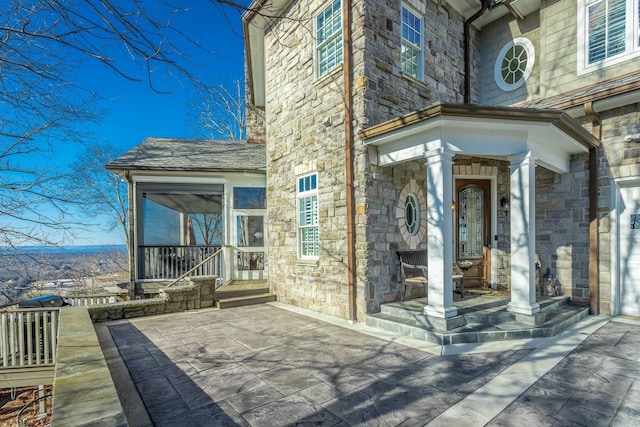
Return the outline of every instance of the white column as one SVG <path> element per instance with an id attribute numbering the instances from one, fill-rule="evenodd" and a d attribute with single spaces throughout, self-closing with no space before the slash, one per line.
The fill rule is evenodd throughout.
<path id="1" fill-rule="evenodd" d="M 510 197 L 510 213 L 511 279 L 511 301 L 507 306 L 507 311 L 530 315 L 540 312 L 540 306 L 536 303 L 535 284 L 535 160 L 530 151 L 510 158 L 510 168 L 511 172 L 510 183 L 511 188 Z"/>
<path id="2" fill-rule="evenodd" d="M 451 205 L 453 200 L 452 194 L 453 176 L 452 166 L 454 153 L 444 148 L 440 148 L 425 154 L 426 160 L 427 182 L 427 218 L 428 270 L 428 304 L 424 309 L 425 315 L 443 318 L 449 318 L 457 315 L 457 310 L 453 305 L 453 285 L 452 276 L 453 254 L 453 225 Z"/>

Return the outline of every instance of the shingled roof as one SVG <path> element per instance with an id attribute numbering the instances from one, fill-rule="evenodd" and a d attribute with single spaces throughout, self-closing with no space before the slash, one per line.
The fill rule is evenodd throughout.
<path id="1" fill-rule="evenodd" d="M 113 161 L 105 166 L 110 170 L 148 170 L 171 171 L 266 171 L 266 144 L 243 141 L 156 138 L 148 138 L 138 145 Z"/>

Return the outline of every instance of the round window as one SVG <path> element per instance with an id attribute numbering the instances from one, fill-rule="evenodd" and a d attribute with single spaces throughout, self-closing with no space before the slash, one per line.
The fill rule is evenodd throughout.
<path id="1" fill-rule="evenodd" d="M 494 78 L 498 86 L 505 91 L 511 91 L 523 85 L 530 75 L 535 61 L 535 53 L 533 45 L 527 38 L 516 38 L 508 43 L 503 47 L 498 55 L 494 68 Z"/>
<path id="2" fill-rule="evenodd" d="M 407 230 L 410 234 L 415 236 L 417 234 L 420 227 L 420 212 L 419 203 L 417 197 L 412 193 L 406 197 L 405 204 L 405 223 Z"/>
<path id="3" fill-rule="evenodd" d="M 410 249 L 417 249 L 423 241 L 427 228 L 427 223 L 425 214 L 426 210 L 426 198 L 422 189 L 415 179 L 411 179 L 401 190 L 396 203 L 395 215 L 400 233 L 403 239 Z"/>

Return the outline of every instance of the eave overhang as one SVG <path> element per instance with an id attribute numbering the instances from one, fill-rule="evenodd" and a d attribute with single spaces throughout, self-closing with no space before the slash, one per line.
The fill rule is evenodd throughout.
<path id="1" fill-rule="evenodd" d="M 488 24 L 508 14 L 515 16 L 520 19 L 524 18 L 530 14 L 540 9 L 541 5 L 541 0 L 493 0 L 488 11 L 474 21 L 472 25 L 479 29 Z M 463 16 L 465 20 L 472 16 L 481 9 L 482 4 L 481 0 L 445 0 L 451 7 Z"/>
<path id="2" fill-rule="evenodd" d="M 569 172 L 569 161 L 572 154 L 586 153 L 599 145 L 599 141 L 567 114 L 557 110 L 474 105 L 470 104 L 437 104 L 359 132 L 366 144 L 377 147 L 379 166 L 389 166 L 424 157 L 425 153 L 445 146 L 457 154 L 495 159 L 508 161 L 511 156 L 529 152 L 533 153 L 538 164 L 559 173 Z"/>
<path id="3" fill-rule="evenodd" d="M 245 50 L 247 73 L 249 84 L 251 104 L 258 107 L 264 107 L 265 103 L 265 50 L 264 41 L 266 28 L 270 26 L 275 20 L 282 16 L 284 11 L 292 0 L 254 0 L 249 6 L 242 16 Z"/>
<path id="4" fill-rule="evenodd" d="M 164 173 L 174 175 L 178 173 L 179 174 L 210 173 L 237 173 L 266 174 L 266 168 L 253 169 L 247 168 L 191 168 L 187 169 L 180 167 L 173 168 L 171 167 L 151 167 L 131 165 L 132 166 L 119 166 L 107 164 L 105 168 L 117 174 L 119 172 L 127 172 L 156 173 L 160 175 Z"/>

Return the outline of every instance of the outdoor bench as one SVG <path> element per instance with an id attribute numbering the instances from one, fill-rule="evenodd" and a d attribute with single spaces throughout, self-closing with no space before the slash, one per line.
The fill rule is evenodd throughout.
<path id="1" fill-rule="evenodd" d="M 401 301 L 405 300 L 407 286 L 423 286 L 426 293 L 428 281 L 427 267 L 428 263 L 428 256 L 426 250 L 406 250 L 404 251 L 396 251 L 399 258 L 400 266 L 399 276 L 400 281 L 403 285 L 402 292 Z M 464 290 L 464 276 L 457 264 L 453 264 L 453 280 L 454 288 L 459 287 L 460 294 L 463 298 Z"/>

